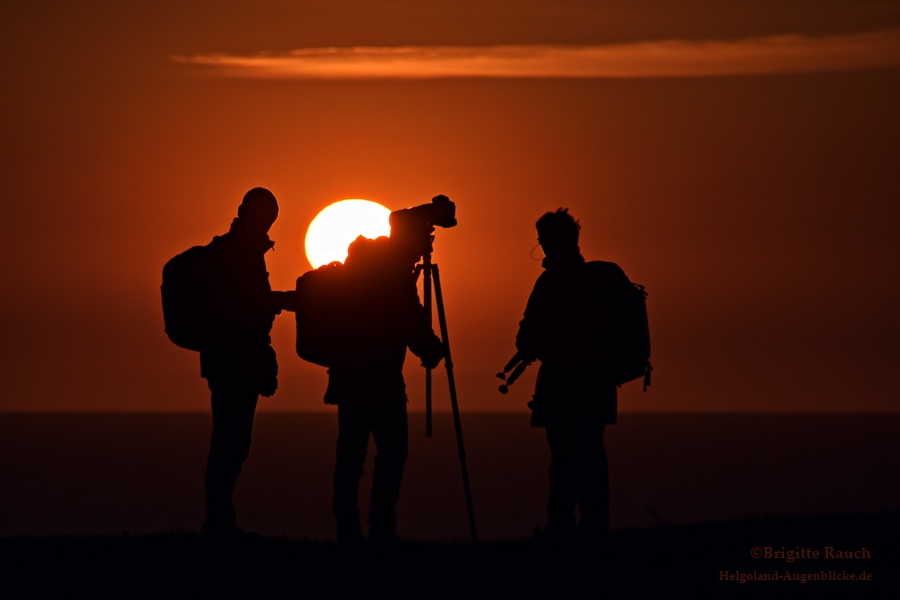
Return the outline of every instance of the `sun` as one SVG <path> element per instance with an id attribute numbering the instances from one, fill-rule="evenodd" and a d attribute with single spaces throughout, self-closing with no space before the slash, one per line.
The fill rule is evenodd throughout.
<path id="1" fill-rule="evenodd" d="M 391 211 L 378 203 L 362 199 L 348 199 L 333 203 L 320 211 L 310 224 L 305 239 L 305 250 L 308 261 L 315 268 L 336 261 L 343 262 L 347 257 L 349 245 L 360 235 L 370 239 L 390 235 L 389 215 Z"/>

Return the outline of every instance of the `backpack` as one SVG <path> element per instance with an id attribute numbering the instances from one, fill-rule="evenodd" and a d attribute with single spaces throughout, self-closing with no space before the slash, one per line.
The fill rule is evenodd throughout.
<path id="1" fill-rule="evenodd" d="M 341 262 L 333 262 L 303 274 L 297 279 L 293 310 L 295 311 L 297 335 L 296 342 L 296 350 L 299 357 L 309 362 L 326 367 L 331 367 L 343 346 L 343 307 L 346 297 L 344 293 L 345 267 Z"/>
<path id="2" fill-rule="evenodd" d="M 209 308 L 212 291 L 210 283 L 214 254 L 212 244 L 205 246 L 195 246 L 174 257 L 166 263 L 163 269 L 161 290 L 165 330 L 170 340 L 178 346 L 193 351 L 202 351 L 208 338 L 209 322 Z"/>
<path id="3" fill-rule="evenodd" d="M 644 377 L 644 392 L 650 384 L 650 375 L 652 367 L 649 361 L 650 355 L 650 338 L 646 302 L 647 292 L 642 285 L 633 283 L 626 278 L 627 287 L 622 293 L 617 311 L 618 331 L 615 353 L 619 358 L 615 363 L 614 378 L 618 387 L 624 383 Z"/>

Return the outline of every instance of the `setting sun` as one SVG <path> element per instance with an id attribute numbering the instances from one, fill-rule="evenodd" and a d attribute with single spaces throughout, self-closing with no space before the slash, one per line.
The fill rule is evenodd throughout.
<path id="1" fill-rule="evenodd" d="M 389 215 L 391 211 L 378 203 L 361 199 L 349 199 L 333 203 L 320 211 L 310 224 L 305 239 L 305 250 L 308 261 L 315 268 L 334 261 L 342 262 L 346 259 L 349 245 L 360 235 L 371 239 L 390 235 Z"/>

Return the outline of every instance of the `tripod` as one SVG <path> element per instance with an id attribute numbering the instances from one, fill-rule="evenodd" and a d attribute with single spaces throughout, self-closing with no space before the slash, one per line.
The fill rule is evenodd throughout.
<path id="1" fill-rule="evenodd" d="M 472 542 L 477 543 L 477 537 L 475 520 L 462 433 L 458 403 L 445 314 L 438 265 L 431 262 L 431 251 L 423 254 L 423 263 L 416 267 L 417 275 L 420 270 L 424 275 L 424 286 L 423 293 L 429 329 L 432 325 L 432 281 L 434 289 L 434 297 L 436 302 L 441 336 L 444 346 L 445 353 L 444 362 L 447 373 L 450 399 L 455 428 L 458 451 L 462 474 Z M 425 375 L 426 387 L 425 393 L 426 413 L 426 437 L 432 437 L 432 369 L 426 367 Z"/>

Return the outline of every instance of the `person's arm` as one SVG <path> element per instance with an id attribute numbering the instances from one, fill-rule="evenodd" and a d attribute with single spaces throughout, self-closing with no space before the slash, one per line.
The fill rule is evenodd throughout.
<path id="1" fill-rule="evenodd" d="M 408 345 L 409 349 L 422 360 L 422 366 L 431 369 L 436 368 L 445 356 L 445 350 L 444 345 L 438 336 L 431 331 L 411 340 Z"/>
<path id="2" fill-rule="evenodd" d="M 541 355 L 543 336 L 542 331 L 544 327 L 547 286 L 545 274 L 541 274 L 537 281 L 528 300 L 523 318 L 519 324 L 519 328 L 516 338 L 516 347 L 521 360 L 531 363 Z"/>
<path id="3" fill-rule="evenodd" d="M 445 356 L 444 344 L 428 324 L 426 309 L 419 301 L 418 293 L 415 283 L 415 279 L 411 279 L 405 293 L 405 309 L 407 336 L 406 334 L 407 345 L 411 352 L 422 360 L 422 366 L 432 369 L 437 367 L 440 362 Z"/>
<path id="4" fill-rule="evenodd" d="M 296 291 L 272 291 L 271 294 L 272 310 L 276 315 L 280 314 L 283 310 L 294 312 L 298 311 L 296 295 L 297 297 Z"/>

